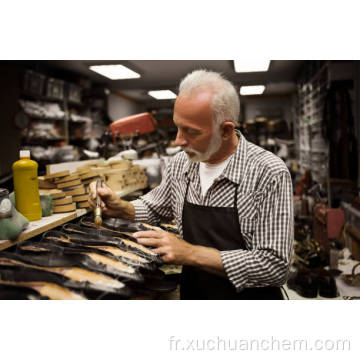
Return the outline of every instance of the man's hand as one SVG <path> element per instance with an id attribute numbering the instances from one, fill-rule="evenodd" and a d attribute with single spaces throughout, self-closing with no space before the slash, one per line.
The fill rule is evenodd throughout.
<path id="1" fill-rule="evenodd" d="M 171 233 L 156 231 L 141 231 L 133 234 L 140 244 L 153 247 L 155 252 L 161 255 L 164 262 L 179 265 L 187 265 L 194 266 L 223 277 L 227 277 L 222 263 L 220 251 L 214 248 L 207 247 L 191 244 Z"/>
<path id="2" fill-rule="evenodd" d="M 133 234 L 140 244 L 147 246 L 154 247 L 154 252 L 155 252 L 161 255 L 164 262 L 180 265 L 190 265 L 195 246 L 185 241 L 179 237 L 171 233 L 163 231 L 141 231 Z"/>
<path id="3" fill-rule="evenodd" d="M 101 201 L 101 206 L 103 214 L 110 217 L 121 217 L 126 219 L 133 220 L 135 215 L 135 211 L 133 205 L 126 201 L 121 200 L 112 190 L 103 183 L 101 188 L 96 191 L 96 182 L 92 182 L 89 187 L 90 190 L 88 200 L 90 208 L 94 209 L 96 206 L 96 199 L 97 193 L 100 197 Z"/>

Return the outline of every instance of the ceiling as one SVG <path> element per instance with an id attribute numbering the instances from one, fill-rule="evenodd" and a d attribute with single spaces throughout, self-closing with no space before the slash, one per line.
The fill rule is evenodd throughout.
<path id="1" fill-rule="evenodd" d="M 295 88 L 295 78 L 301 66 L 304 61 L 294 60 L 272 60 L 268 72 L 242 73 L 235 73 L 232 60 L 146 60 L 108 61 L 64 60 L 65 61 L 55 60 L 46 62 L 53 67 L 71 72 L 88 78 L 95 83 L 102 84 L 110 90 L 120 92 L 131 99 L 148 107 L 166 107 L 173 103 L 173 101 L 165 100 L 157 100 L 148 95 L 147 91 L 151 90 L 170 89 L 176 92 L 180 80 L 188 73 L 196 69 L 208 69 L 220 72 L 228 79 L 233 82 L 235 86 L 239 87 L 243 85 L 258 85 L 263 84 L 267 86 L 263 96 L 290 94 Z M 97 64 L 122 64 L 139 73 L 141 77 L 137 79 L 117 80 L 110 80 L 90 70 L 88 66 Z"/>

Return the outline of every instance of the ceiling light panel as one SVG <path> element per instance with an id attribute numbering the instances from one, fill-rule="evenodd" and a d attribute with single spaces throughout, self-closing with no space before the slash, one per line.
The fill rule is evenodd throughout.
<path id="1" fill-rule="evenodd" d="M 89 69 L 100 74 L 112 80 L 130 79 L 139 78 L 140 78 L 140 74 L 139 74 L 124 66 L 119 64 L 115 65 L 98 65 L 90 66 Z"/>
<path id="2" fill-rule="evenodd" d="M 148 91 L 148 94 L 156 99 L 160 100 L 169 99 L 176 99 L 177 95 L 173 92 L 169 90 L 156 90 L 152 91 Z"/>
<path id="3" fill-rule="evenodd" d="M 259 95 L 263 93 L 265 89 L 265 86 L 263 85 L 259 85 L 257 86 L 244 86 L 240 87 L 240 95 Z"/>
<path id="4" fill-rule="evenodd" d="M 238 73 L 247 72 L 264 72 L 268 71 L 270 63 L 270 60 L 234 60 L 234 66 L 235 72 L 240 72 Z"/>

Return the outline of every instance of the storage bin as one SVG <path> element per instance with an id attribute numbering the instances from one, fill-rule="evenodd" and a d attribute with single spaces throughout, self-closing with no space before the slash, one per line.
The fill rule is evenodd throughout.
<path id="1" fill-rule="evenodd" d="M 67 86 L 67 97 L 69 102 L 77 103 L 81 103 L 82 97 L 82 89 L 78 86 L 74 84 L 69 83 Z"/>
<path id="2" fill-rule="evenodd" d="M 46 93 L 46 97 L 56 100 L 63 100 L 64 98 L 64 81 L 56 79 L 50 78 L 47 80 Z"/>
<path id="3" fill-rule="evenodd" d="M 40 97 L 44 95 L 44 91 L 45 81 L 46 77 L 44 75 L 34 72 L 30 70 L 27 70 L 24 75 L 23 84 L 23 90 L 24 94 L 33 96 L 37 96 Z"/>

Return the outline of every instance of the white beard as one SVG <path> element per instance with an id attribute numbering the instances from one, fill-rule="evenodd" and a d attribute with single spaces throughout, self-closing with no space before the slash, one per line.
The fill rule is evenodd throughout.
<path id="1" fill-rule="evenodd" d="M 189 160 L 193 162 L 204 162 L 208 161 L 211 157 L 213 155 L 219 150 L 222 144 L 222 140 L 219 129 L 216 129 L 210 141 L 209 145 L 207 149 L 204 153 L 199 152 L 193 149 L 185 147 L 182 147 L 182 150 L 196 155 L 194 155 L 190 157 L 188 153 L 187 154 Z"/>

